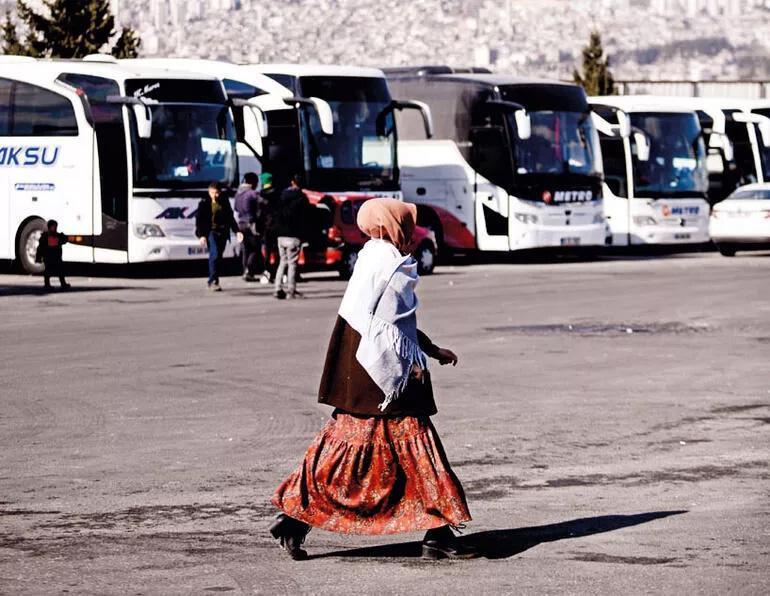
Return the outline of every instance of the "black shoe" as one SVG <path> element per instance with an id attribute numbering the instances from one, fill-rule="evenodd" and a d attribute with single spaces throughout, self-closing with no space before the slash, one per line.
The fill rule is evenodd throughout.
<path id="1" fill-rule="evenodd" d="M 287 294 L 286 297 L 288 299 L 303 299 L 304 295 L 300 292 L 294 291 L 294 292 Z"/>
<path id="2" fill-rule="evenodd" d="M 273 296 L 277 299 L 282 300 L 286 298 L 287 297 L 286 293 L 282 290 L 277 290 L 279 291 L 274 292 Z"/>
<path id="3" fill-rule="evenodd" d="M 470 559 L 479 557 L 478 551 L 471 547 L 463 545 L 452 532 L 449 526 L 443 526 L 443 527 L 431 530 L 426 533 L 422 543 L 422 559 L 437 560 L 444 558 L 453 559 Z"/>
<path id="4" fill-rule="evenodd" d="M 280 545 L 289 555 L 294 560 L 305 560 L 309 557 L 307 553 L 301 546 L 310 530 L 310 526 L 298 520 L 293 519 L 285 514 L 279 514 L 276 520 L 270 527 L 270 532 L 272 536 L 280 541 Z"/>
<path id="5" fill-rule="evenodd" d="M 65 281 L 66 282 L 62 282 L 60 287 L 61 287 L 62 290 L 66 290 L 71 288 L 71 285 Z"/>

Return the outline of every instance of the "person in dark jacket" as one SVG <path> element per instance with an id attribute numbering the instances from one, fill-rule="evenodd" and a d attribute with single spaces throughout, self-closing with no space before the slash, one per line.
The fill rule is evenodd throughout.
<path id="1" fill-rule="evenodd" d="M 249 172 L 244 175 L 243 183 L 239 186 L 235 198 L 235 210 L 237 218 L 238 227 L 243 237 L 241 248 L 241 254 L 243 266 L 243 280 L 248 281 L 253 281 L 257 275 L 263 271 L 261 227 L 262 205 L 262 199 L 257 189 L 259 182 L 257 174 L 253 172 Z"/>
<path id="2" fill-rule="evenodd" d="M 221 268 L 224 250 L 229 239 L 231 231 L 235 232 L 240 243 L 244 238 L 239 230 L 229 199 L 223 194 L 221 184 L 215 181 L 209 185 L 207 196 L 200 200 L 196 214 L 196 235 L 199 239 L 201 246 L 208 247 L 209 256 L 208 261 L 209 274 L 208 281 L 208 288 L 213 291 L 222 291 L 219 282 L 219 272 Z"/>
<path id="3" fill-rule="evenodd" d="M 280 258 L 278 248 L 276 229 L 276 213 L 280 198 L 280 194 L 273 184 L 273 177 L 271 173 L 264 172 L 260 175 L 262 206 L 262 235 L 264 251 L 265 272 L 261 281 L 265 283 L 273 283 Z"/>
<path id="4" fill-rule="evenodd" d="M 275 214 L 275 232 L 277 237 L 280 260 L 275 277 L 275 287 L 274 296 L 279 299 L 301 297 L 296 288 L 297 263 L 299 259 L 302 242 L 306 237 L 307 220 L 311 206 L 307 197 L 300 187 L 298 176 L 292 176 L 290 186 L 282 192 Z M 282 279 L 285 272 L 287 276 L 287 293 L 283 289 Z"/>
<path id="5" fill-rule="evenodd" d="M 42 233 L 39 242 L 36 255 L 36 262 L 43 263 L 45 267 L 44 274 L 44 288 L 51 288 L 50 278 L 53 276 L 58 276 L 62 290 L 72 287 L 66 281 L 63 268 L 62 250 L 62 246 L 68 242 L 67 236 L 62 233 L 58 232 L 58 222 L 52 219 L 47 222 L 47 231 Z"/>

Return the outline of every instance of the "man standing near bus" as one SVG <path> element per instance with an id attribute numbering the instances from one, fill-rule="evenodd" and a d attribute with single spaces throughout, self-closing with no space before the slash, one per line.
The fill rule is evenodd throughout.
<path id="1" fill-rule="evenodd" d="M 295 174 L 290 181 L 290 186 L 283 191 L 275 214 L 276 220 L 276 232 L 280 257 L 279 265 L 275 275 L 275 286 L 274 296 L 279 299 L 302 297 L 296 290 L 297 276 L 297 266 L 301 250 L 302 241 L 307 237 L 307 219 L 309 215 L 310 204 L 308 198 L 302 190 L 299 184 L 299 177 Z M 282 279 L 285 272 L 287 276 L 287 292 L 284 291 Z"/>
<path id="2" fill-rule="evenodd" d="M 241 246 L 241 252 L 243 268 L 243 280 L 248 281 L 253 281 L 256 275 L 264 271 L 262 255 L 261 223 L 262 201 L 257 189 L 259 182 L 257 174 L 253 172 L 249 172 L 244 175 L 243 182 L 238 189 L 235 198 L 235 211 L 237 215 L 238 226 L 243 238 Z"/>
<path id="3" fill-rule="evenodd" d="M 219 273 L 222 266 L 223 254 L 231 232 L 235 232 L 238 242 L 243 242 L 243 235 L 239 230 L 229 199 L 222 192 L 222 188 L 219 182 L 214 181 L 209 184 L 208 195 L 200 201 L 196 214 L 196 235 L 199 239 L 201 246 L 208 247 L 208 267 L 209 271 L 208 288 L 213 291 L 222 291 L 219 282 Z"/>
<path id="4" fill-rule="evenodd" d="M 264 256 L 265 270 L 261 282 L 266 283 L 273 283 L 279 259 L 276 230 L 276 212 L 280 199 L 280 194 L 274 186 L 272 173 L 264 172 L 260 175 L 262 206 L 262 236 L 264 247 Z"/>

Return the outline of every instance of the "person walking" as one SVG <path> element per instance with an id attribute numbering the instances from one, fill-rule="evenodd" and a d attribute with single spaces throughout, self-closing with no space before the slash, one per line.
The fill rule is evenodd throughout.
<path id="1" fill-rule="evenodd" d="M 302 242 L 306 238 L 307 219 L 309 215 L 310 204 L 307 197 L 300 187 L 299 179 L 296 175 L 291 178 L 289 187 L 282 192 L 275 214 L 275 229 L 280 259 L 275 276 L 274 296 L 279 299 L 302 297 L 296 290 L 297 276 L 297 265 L 300 254 Z M 283 288 L 283 279 L 284 272 L 287 276 L 287 292 Z"/>
<path id="2" fill-rule="evenodd" d="M 241 247 L 241 253 L 243 268 L 242 276 L 245 281 L 253 281 L 257 275 L 264 271 L 262 254 L 260 221 L 262 208 L 262 199 L 257 190 L 259 178 L 255 172 L 247 172 L 243 178 L 243 182 L 239 187 L 235 196 L 235 209 L 239 231 L 243 236 Z"/>
<path id="3" fill-rule="evenodd" d="M 377 535 L 426 530 L 421 552 L 424 558 L 472 558 L 478 554 L 458 541 L 451 529 L 471 519 L 462 486 L 451 468 L 430 417 L 437 412 L 426 359 L 434 358 L 442 365 L 457 365 L 458 358 L 451 350 L 437 346 L 417 328 L 415 287 L 418 280 L 416 261 L 406 253 L 416 221 L 416 206 L 393 199 L 372 199 L 364 203 L 357 216 L 358 227 L 371 238 L 362 249 L 343 298 L 331 336 L 319 390 L 319 402 L 334 407 L 331 418 L 307 450 L 301 465 L 279 485 L 271 502 L 282 511 L 269 530 L 293 560 L 308 558 L 302 545 L 311 527 L 342 533 Z"/>
<path id="4" fill-rule="evenodd" d="M 67 236 L 58 231 L 58 222 L 52 219 L 47 222 L 47 230 L 40 235 L 35 261 L 44 264 L 44 286 L 47 290 L 51 288 L 50 278 L 54 276 L 58 276 L 61 289 L 67 289 L 71 287 L 65 278 L 62 254 L 62 246 L 68 242 Z"/>
<path id="5" fill-rule="evenodd" d="M 261 225 L 264 250 L 265 271 L 260 282 L 265 283 L 273 283 L 280 258 L 278 247 L 276 231 L 276 213 L 280 199 L 280 194 L 274 186 L 272 173 L 264 172 L 260 175 L 262 206 L 262 217 Z"/>
<path id="6" fill-rule="evenodd" d="M 238 241 L 242 242 L 243 236 L 239 230 L 229 199 L 223 194 L 221 183 L 214 181 L 209 184 L 207 196 L 200 200 L 196 214 L 196 234 L 202 247 L 208 247 L 208 267 L 209 275 L 207 283 L 208 288 L 213 291 L 222 291 L 219 282 L 219 273 L 222 267 L 223 255 L 231 231 L 235 232 Z"/>

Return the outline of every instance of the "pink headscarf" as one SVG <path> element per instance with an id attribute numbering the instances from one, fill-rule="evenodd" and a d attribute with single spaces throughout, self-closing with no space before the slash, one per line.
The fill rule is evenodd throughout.
<path id="1" fill-rule="evenodd" d="M 411 241 L 417 218 L 417 207 L 413 204 L 390 198 L 376 198 L 365 201 L 357 213 L 357 224 L 363 233 L 373 238 L 379 238 L 389 240 L 401 251 L 407 250 Z"/>

